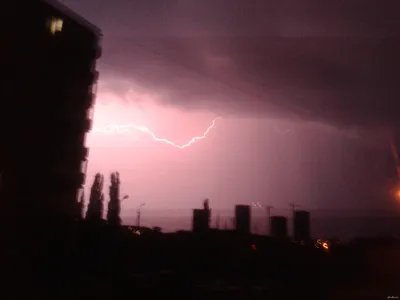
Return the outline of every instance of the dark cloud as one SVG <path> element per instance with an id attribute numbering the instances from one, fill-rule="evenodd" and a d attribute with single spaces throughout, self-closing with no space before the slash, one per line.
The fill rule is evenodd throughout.
<path id="1" fill-rule="evenodd" d="M 177 1 L 117 1 L 113 3 L 102 1 L 70 2 L 71 6 L 80 11 L 104 30 L 104 55 L 101 62 L 102 77 L 104 81 L 120 78 L 156 95 L 157 99 L 167 104 L 193 109 L 207 108 L 221 114 L 298 118 L 313 121 L 333 123 L 339 126 L 366 125 L 370 126 L 381 125 L 399 126 L 400 120 L 397 115 L 400 110 L 400 19 L 397 15 L 400 5 L 399 1 L 363 1 L 359 0 L 341 1 L 263 1 Z"/>

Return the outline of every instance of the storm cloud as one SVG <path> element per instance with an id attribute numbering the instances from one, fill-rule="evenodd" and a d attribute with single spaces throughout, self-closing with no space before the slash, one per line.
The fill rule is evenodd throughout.
<path id="1" fill-rule="evenodd" d="M 102 80 L 112 82 L 121 94 L 136 86 L 162 103 L 189 109 L 208 109 L 220 115 L 258 116 L 265 117 L 299 119 L 333 124 L 339 127 L 366 126 L 384 126 L 399 127 L 400 119 L 397 115 L 400 108 L 400 88 L 398 84 L 400 77 L 400 19 L 397 15 L 400 5 L 398 1 L 363 1 L 359 0 L 341 1 L 135 1 L 121 1 L 117 7 L 99 0 L 94 11 L 89 11 L 90 1 L 86 1 L 86 5 L 71 0 L 65 2 L 85 15 L 104 30 L 104 52 L 100 65 Z"/>

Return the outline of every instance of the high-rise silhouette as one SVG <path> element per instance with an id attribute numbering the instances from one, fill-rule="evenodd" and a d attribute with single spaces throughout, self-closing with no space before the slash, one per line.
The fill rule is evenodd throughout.
<path id="1" fill-rule="evenodd" d="M 46 255 L 42 248 L 57 244 L 57 239 L 64 242 L 71 231 L 78 215 L 77 202 L 85 177 L 88 150 L 85 146 L 85 136 L 91 126 L 91 121 L 88 117 L 93 107 L 98 76 L 94 66 L 100 54 L 99 41 L 101 35 L 100 30 L 60 4 L 36 0 L 34 1 L 6 1 L 1 19 L 10 26 L 2 26 L 0 30 L 3 41 L 0 54 L 3 78 L 0 94 L 0 171 L 3 181 L 2 209 L 0 218 L 3 223 L 1 228 L 8 228 L 1 232 L 9 241 L 2 241 L 5 246 L 23 239 L 23 246 Z M 43 239 L 52 241 L 47 244 Z"/>
<path id="2" fill-rule="evenodd" d="M 303 240 L 307 241 L 310 240 L 310 216 L 309 212 L 305 211 L 295 211 L 294 214 L 294 238 L 299 241 L 299 240 Z"/>
<path id="3" fill-rule="evenodd" d="M 270 219 L 270 235 L 275 238 L 286 238 L 288 237 L 288 233 L 287 218 L 286 218 L 283 216 L 272 216 Z"/>
<path id="4" fill-rule="evenodd" d="M 248 205 L 236 205 L 235 210 L 235 218 L 236 232 L 240 234 L 250 234 L 251 228 L 251 213 L 250 206 Z"/>
<path id="5" fill-rule="evenodd" d="M 193 232 L 203 232 L 203 233 L 209 230 L 210 218 L 210 214 L 211 210 L 209 206 L 209 200 L 205 199 L 203 203 L 203 209 L 194 209 L 193 212 L 192 228 Z"/>

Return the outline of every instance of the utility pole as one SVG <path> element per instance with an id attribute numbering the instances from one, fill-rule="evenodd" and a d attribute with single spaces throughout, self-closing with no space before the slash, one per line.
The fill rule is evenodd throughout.
<path id="1" fill-rule="evenodd" d="M 294 217 L 295 209 L 296 205 L 293 203 L 291 203 L 289 204 L 292 209 L 292 213 Z"/>
<path id="2" fill-rule="evenodd" d="M 295 233 L 294 235 L 295 227 L 295 217 L 296 205 L 294 203 L 290 203 L 289 206 L 291 207 L 292 211 L 292 226 L 293 240 L 295 237 Z"/>
<path id="3" fill-rule="evenodd" d="M 269 233 L 271 236 L 271 209 L 274 207 L 272 206 L 266 206 L 267 215 L 268 221 L 268 227 Z"/>
<path id="4" fill-rule="evenodd" d="M 141 203 L 137 211 L 137 230 L 139 230 L 140 226 L 141 208 L 142 207 L 146 204 L 145 203 Z"/>

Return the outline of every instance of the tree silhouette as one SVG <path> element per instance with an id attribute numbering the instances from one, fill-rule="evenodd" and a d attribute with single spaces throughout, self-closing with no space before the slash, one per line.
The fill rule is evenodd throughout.
<path id="1" fill-rule="evenodd" d="M 111 173 L 110 180 L 111 183 L 109 187 L 109 193 L 110 199 L 108 205 L 107 220 L 110 225 L 119 225 L 121 224 L 120 213 L 120 201 L 119 194 L 120 180 L 118 171 L 113 173 Z"/>
<path id="2" fill-rule="evenodd" d="M 86 213 L 86 220 L 101 220 L 103 216 L 103 207 L 104 195 L 102 191 L 103 189 L 104 181 L 104 177 L 102 174 L 98 173 L 95 176 L 93 184 L 91 188 L 90 198 L 89 200 L 88 209 Z"/>

